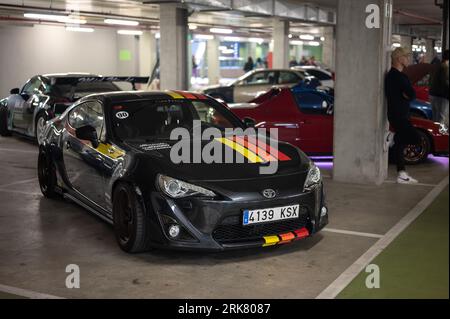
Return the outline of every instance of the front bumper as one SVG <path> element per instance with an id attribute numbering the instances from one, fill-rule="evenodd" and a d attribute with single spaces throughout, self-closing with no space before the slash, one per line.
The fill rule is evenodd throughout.
<path id="1" fill-rule="evenodd" d="M 147 205 L 151 205 L 151 209 L 154 213 L 154 231 L 152 241 L 153 247 L 187 250 L 220 251 L 238 249 L 270 246 L 292 242 L 312 235 L 324 227 L 328 222 L 328 210 L 324 199 L 323 184 L 311 192 L 268 200 L 264 199 L 239 201 L 235 200 L 212 200 L 196 198 L 176 199 L 171 199 L 158 192 L 152 193 Z M 243 209 L 257 209 L 279 207 L 300 204 L 300 218 L 246 226 L 242 225 Z M 169 237 L 167 227 L 177 223 L 181 229 L 180 235 L 175 239 Z"/>
<path id="2" fill-rule="evenodd" d="M 433 138 L 434 150 L 433 154 L 435 155 L 439 155 L 448 154 L 449 152 L 449 135 L 444 135 L 438 134 L 440 135 L 434 135 Z"/>

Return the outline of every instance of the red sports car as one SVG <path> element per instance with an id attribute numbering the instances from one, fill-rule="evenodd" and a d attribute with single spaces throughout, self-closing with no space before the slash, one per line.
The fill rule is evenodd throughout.
<path id="1" fill-rule="evenodd" d="M 333 96 L 319 90 L 294 90 L 287 88 L 277 88 L 271 90 L 249 103 L 230 105 L 231 110 L 242 119 L 247 118 L 255 119 L 256 127 L 277 128 L 280 140 L 288 142 L 298 147 L 309 155 L 331 155 L 333 151 L 333 108 L 334 100 Z M 405 159 L 407 163 L 412 164 L 423 162 L 429 154 L 448 154 L 448 145 L 449 141 L 448 130 L 445 126 L 425 119 L 411 118 L 412 123 L 418 130 L 422 138 L 420 145 L 409 145 L 405 151 Z"/>
<path id="2" fill-rule="evenodd" d="M 429 87 L 427 86 L 423 86 L 415 85 L 413 86 L 416 93 L 416 98 L 419 100 L 423 101 L 430 102 L 429 91 Z"/>

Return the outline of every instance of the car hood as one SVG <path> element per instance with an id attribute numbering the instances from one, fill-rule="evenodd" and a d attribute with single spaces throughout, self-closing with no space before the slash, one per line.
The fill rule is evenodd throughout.
<path id="1" fill-rule="evenodd" d="M 287 175 L 304 174 L 308 171 L 310 161 L 305 154 L 295 147 L 287 143 L 279 143 L 277 147 L 271 150 L 272 158 L 278 157 L 279 161 L 266 161 L 271 157 L 266 157 L 263 162 L 257 162 L 255 157 L 250 156 L 251 152 L 245 152 L 245 148 L 239 148 L 250 157 L 244 159 L 244 163 L 224 163 L 225 155 L 226 151 L 232 153 L 234 157 L 240 152 L 232 148 L 232 137 L 227 140 L 229 141 L 215 140 L 211 142 L 210 146 L 215 145 L 223 150 L 221 156 L 222 163 L 205 163 L 200 159 L 195 163 L 180 163 L 174 162 L 171 158 L 171 150 L 174 154 L 179 148 L 177 141 L 169 140 L 161 140 L 150 142 L 127 142 L 126 146 L 132 148 L 136 154 L 141 166 L 140 171 L 155 172 L 179 179 L 189 182 L 208 181 L 229 181 L 275 177 Z M 210 143 L 210 141 L 198 141 L 186 141 L 184 145 L 191 152 L 190 161 L 193 162 L 193 156 L 192 148 L 194 144 L 204 146 Z M 262 174 L 263 168 L 269 165 L 277 168 L 276 172 L 272 174 Z M 266 141 L 267 145 L 271 142 Z M 250 145 L 247 149 L 251 149 Z"/>

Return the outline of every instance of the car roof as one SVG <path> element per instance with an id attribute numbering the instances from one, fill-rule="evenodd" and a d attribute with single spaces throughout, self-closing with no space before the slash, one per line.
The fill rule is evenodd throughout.
<path id="1" fill-rule="evenodd" d="M 85 97 L 80 100 L 97 99 L 108 100 L 111 104 L 130 101 L 145 100 L 206 100 L 209 98 L 202 94 L 194 92 L 182 91 L 169 90 L 165 91 L 123 91 L 107 92 L 91 94 Z"/>
<path id="2" fill-rule="evenodd" d="M 101 77 L 101 75 L 89 73 L 75 72 L 71 73 L 60 73 L 44 74 L 41 76 L 48 78 L 55 78 L 74 77 L 87 77 L 85 76 L 94 77 Z"/>

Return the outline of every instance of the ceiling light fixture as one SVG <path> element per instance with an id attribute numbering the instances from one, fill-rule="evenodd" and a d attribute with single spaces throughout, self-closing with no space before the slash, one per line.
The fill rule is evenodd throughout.
<path id="1" fill-rule="evenodd" d="M 142 35 L 143 33 L 142 31 L 138 30 L 118 30 L 117 33 L 121 35 Z"/>
<path id="2" fill-rule="evenodd" d="M 66 31 L 81 32 L 85 32 L 87 33 L 94 32 L 94 29 L 93 28 L 79 27 L 72 27 L 68 26 L 67 28 L 66 26 Z"/>
<path id="3" fill-rule="evenodd" d="M 135 21 L 127 20 L 109 19 L 105 19 L 104 22 L 104 23 L 108 24 L 121 25 L 131 26 L 135 26 L 139 25 L 139 22 Z"/>
<path id="4" fill-rule="evenodd" d="M 316 38 L 312 35 L 306 34 L 305 35 L 301 35 L 298 37 L 302 40 L 313 40 Z"/>
<path id="5" fill-rule="evenodd" d="M 193 36 L 195 37 L 194 38 L 198 40 L 210 40 L 214 39 L 214 36 L 212 35 L 201 34 L 197 34 Z"/>
<path id="6" fill-rule="evenodd" d="M 217 28 L 210 28 L 209 32 L 210 31 L 212 33 L 225 34 L 229 34 L 233 33 L 233 30 L 229 29 Z"/>

